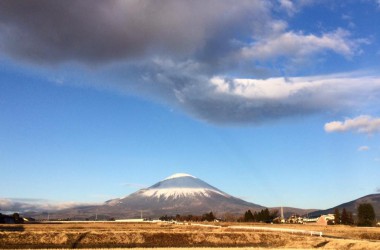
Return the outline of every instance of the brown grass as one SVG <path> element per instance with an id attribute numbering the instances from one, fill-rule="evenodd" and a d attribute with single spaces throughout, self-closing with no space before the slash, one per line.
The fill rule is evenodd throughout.
<path id="1" fill-rule="evenodd" d="M 220 228 L 210 228 L 191 225 L 180 225 L 161 223 L 76 223 L 66 223 L 64 224 L 38 224 L 12 225 L 0 225 L 0 248 L 7 249 L 46 248 L 108 248 L 115 247 L 119 248 L 146 247 L 224 247 L 287 248 L 310 249 L 314 248 L 327 249 L 380 249 L 380 228 L 362 228 L 343 226 L 293 225 L 259 225 L 261 226 L 290 228 L 306 230 L 321 231 L 327 237 L 321 237 L 288 233 L 246 230 L 241 229 L 237 230 L 228 228 L 230 224 L 222 223 Z"/>

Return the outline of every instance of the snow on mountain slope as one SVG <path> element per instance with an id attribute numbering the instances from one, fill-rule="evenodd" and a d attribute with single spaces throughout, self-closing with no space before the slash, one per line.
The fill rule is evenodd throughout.
<path id="1" fill-rule="evenodd" d="M 170 198 L 177 198 L 189 196 L 194 196 L 201 195 L 206 197 L 210 197 L 210 193 L 212 192 L 217 193 L 221 195 L 225 195 L 224 194 L 213 190 L 201 188 L 177 188 L 179 189 L 171 188 L 166 189 L 160 188 L 162 189 L 149 189 L 141 192 L 142 195 L 150 197 L 163 198 L 167 199 Z"/>
<path id="2" fill-rule="evenodd" d="M 175 174 L 166 178 L 162 181 L 146 189 L 143 189 L 137 192 L 141 195 L 147 197 L 164 198 L 166 199 L 171 198 L 177 199 L 176 198 L 191 196 L 199 196 L 210 197 L 211 193 L 215 193 L 229 198 L 229 195 L 223 192 L 201 180 L 191 175 L 187 174 L 179 173 L 181 174 Z"/>

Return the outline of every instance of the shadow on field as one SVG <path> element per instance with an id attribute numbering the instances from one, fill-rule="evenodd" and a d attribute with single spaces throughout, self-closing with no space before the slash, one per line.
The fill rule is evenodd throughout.
<path id="1" fill-rule="evenodd" d="M 23 226 L 0 226 L 0 232 L 21 232 L 25 230 Z"/>
<path id="2" fill-rule="evenodd" d="M 83 239 L 87 236 L 89 232 L 85 232 L 85 233 L 79 235 L 79 236 L 71 246 L 71 248 L 78 248 L 79 245 Z"/>
<path id="3" fill-rule="evenodd" d="M 329 241 L 325 241 L 323 242 L 322 242 L 314 246 L 315 248 L 319 248 L 324 247 L 327 243 L 328 245 Z"/>

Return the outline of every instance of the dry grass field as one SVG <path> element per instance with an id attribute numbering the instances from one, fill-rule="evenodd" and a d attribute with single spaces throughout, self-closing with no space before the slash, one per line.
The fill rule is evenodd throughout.
<path id="1" fill-rule="evenodd" d="M 229 247 L 238 247 L 242 249 L 276 248 L 281 249 L 311 249 L 315 248 L 326 249 L 380 249 L 380 228 L 362 228 L 342 226 L 294 225 L 271 225 L 235 224 L 240 225 L 264 226 L 270 228 L 291 228 L 299 230 L 323 231 L 323 237 L 294 233 L 266 231 L 262 230 L 236 229 L 229 228 L 230 224 L 213 224 L 221 227 L 207 227 L 196 225 L 182 225 L 162 223 L 56 223 L 45 224 L 0 225 L 0 248 L 7 249 L 66 248 L 170 248 L 179 247 L 183 248 L 212 247 Z"/>

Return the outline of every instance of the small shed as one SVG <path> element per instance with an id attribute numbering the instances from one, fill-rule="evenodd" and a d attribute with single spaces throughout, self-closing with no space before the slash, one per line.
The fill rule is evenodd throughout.
<path id="1" fill-rule="evenodd" d="M 320 225 L 328 225 L 329 223 L 329 221 L 334 222 L 335 217 L 334 214 L 328 214 L 326 215 L 322 215 L 317 219 L 316 223 Z"/>

